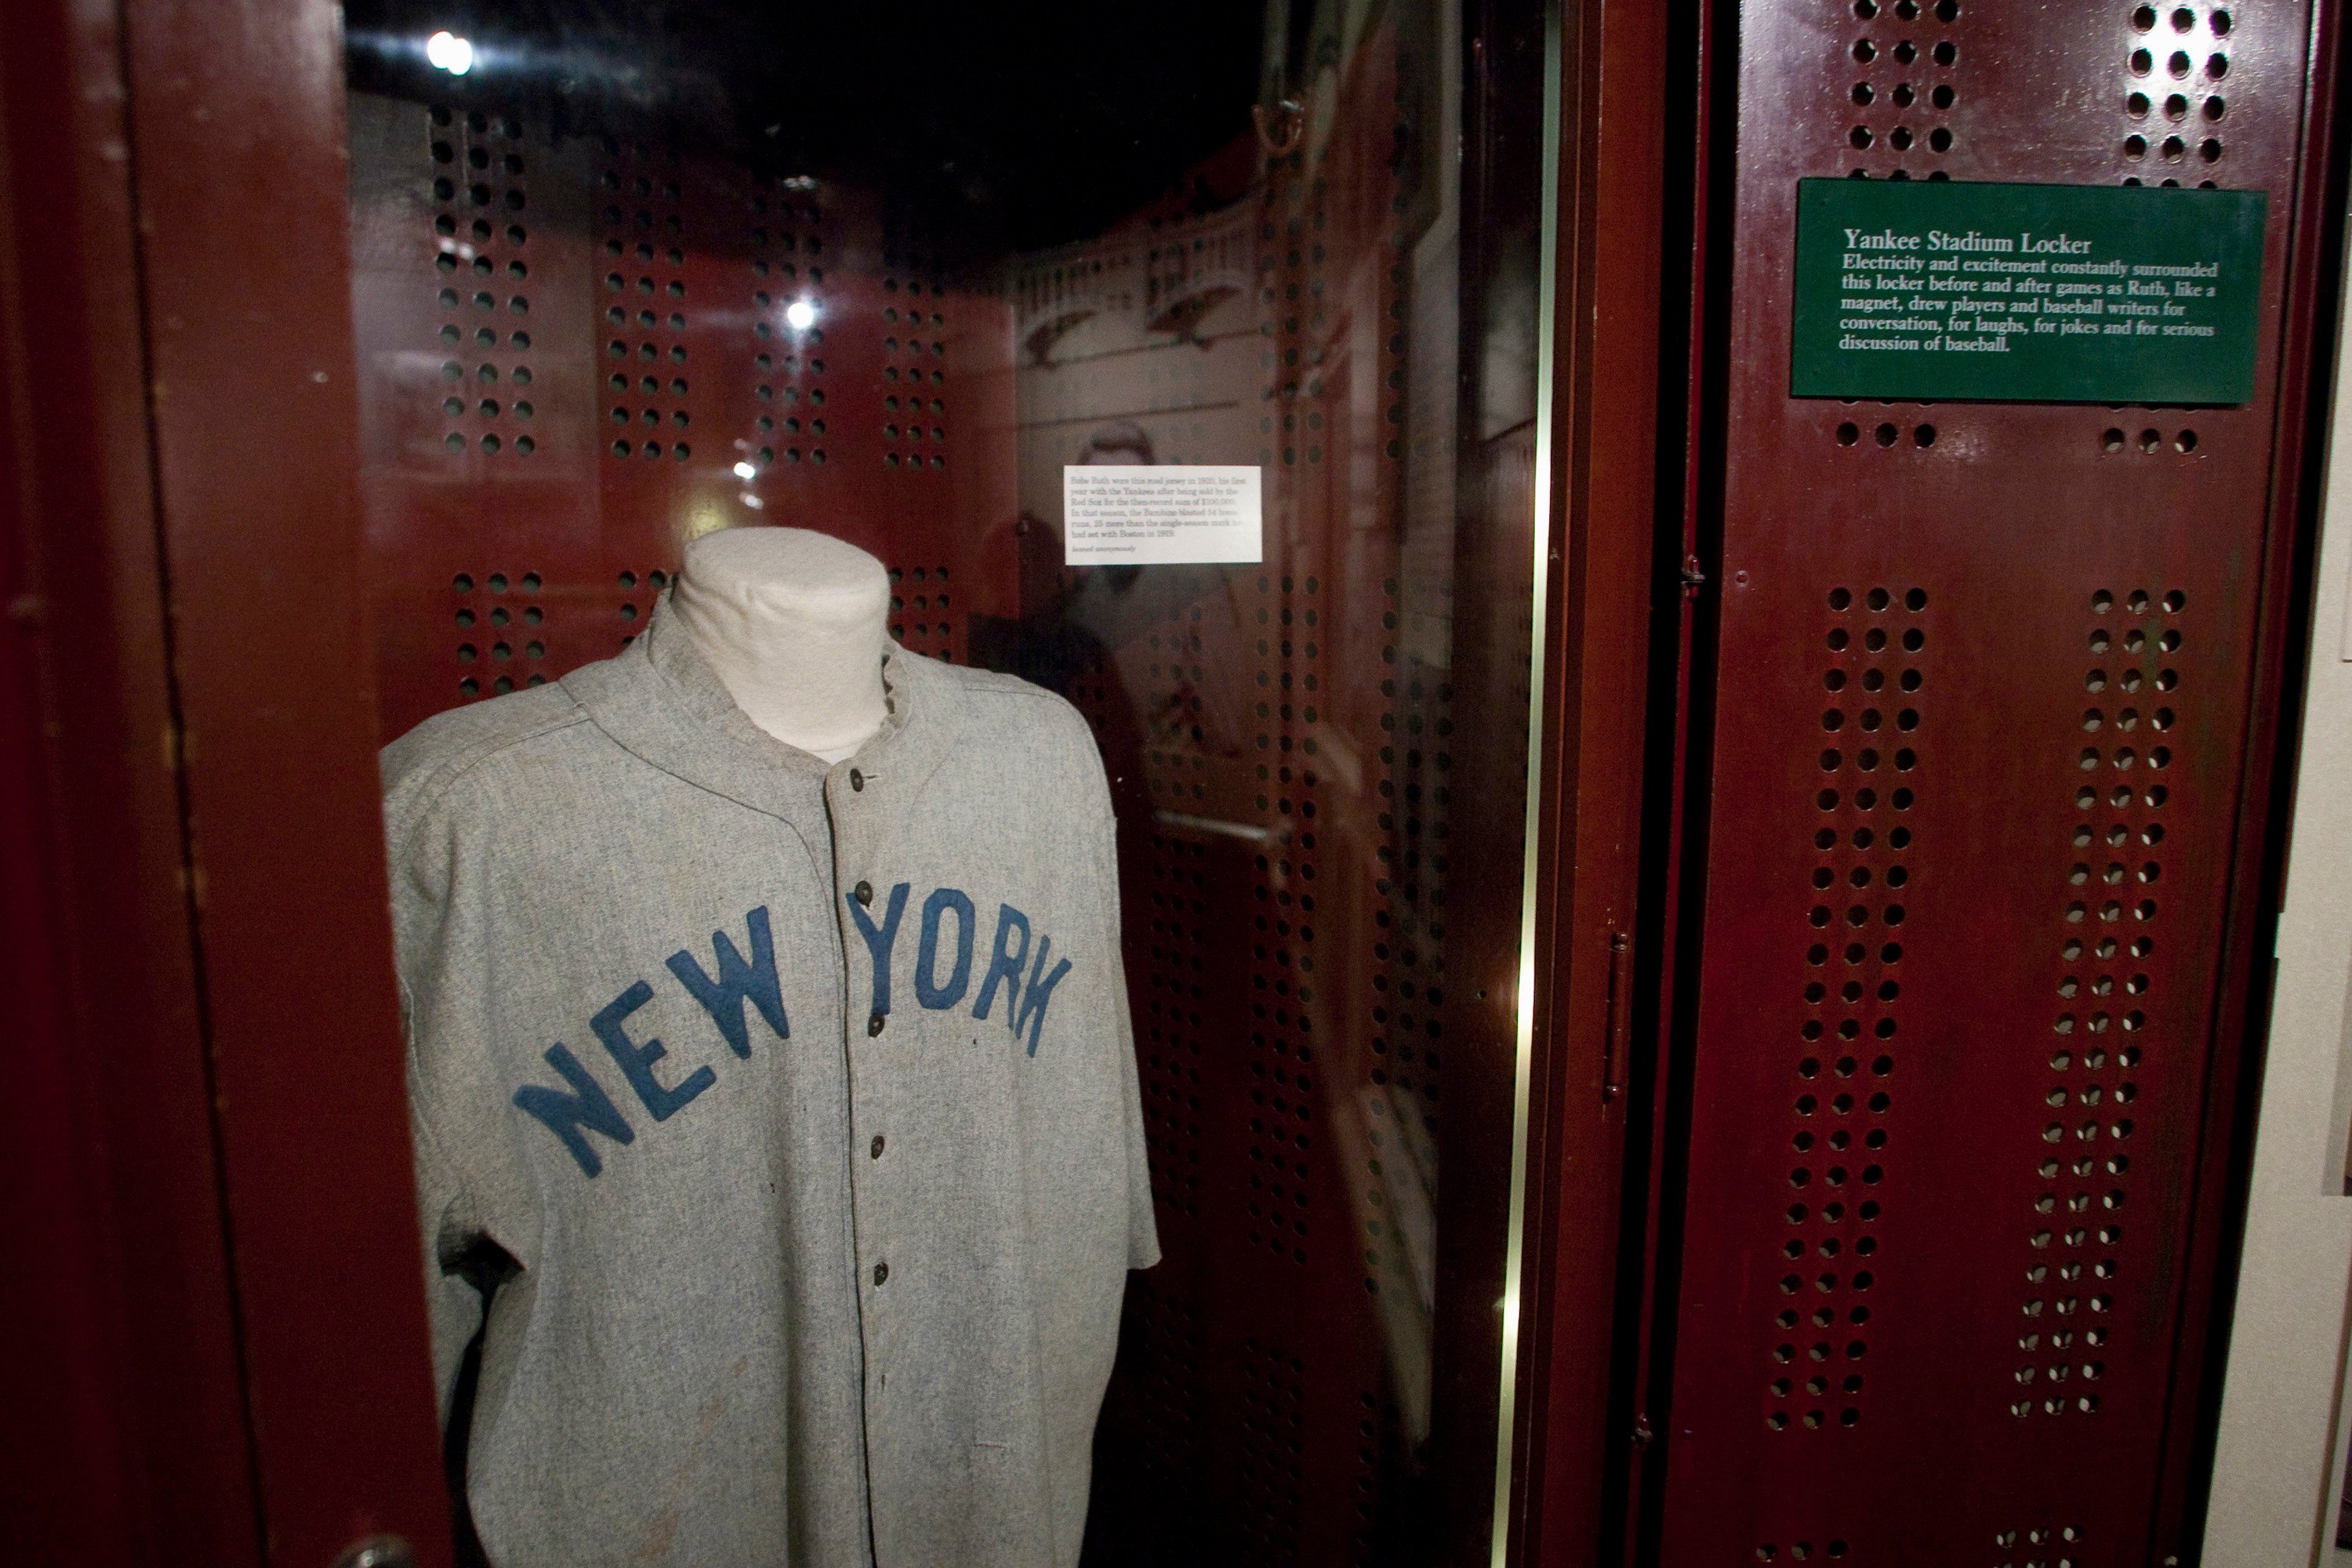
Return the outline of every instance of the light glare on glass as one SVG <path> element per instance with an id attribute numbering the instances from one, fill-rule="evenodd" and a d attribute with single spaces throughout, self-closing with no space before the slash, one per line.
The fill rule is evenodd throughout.
<path id="1" fill-rule="evenodd" d="M 445 30 L 434 33 L 425 42 L 425 54 L 429 63 L 456 76 L 465 75 L 470 70 L 474 57 L 473 47 L 467 39 Z"/>

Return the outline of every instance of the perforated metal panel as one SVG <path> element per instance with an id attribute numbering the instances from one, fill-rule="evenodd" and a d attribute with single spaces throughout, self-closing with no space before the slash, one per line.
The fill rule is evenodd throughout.
<path id="1" fill-rule="evenodd" d="M 1508 974 L 1516 953 L 1448 942 L 1446 863 L 1456 833 L 1493 836 L 1496 865 L 1517 853 L 1523 804 L 1490 799 L 1470 826 L 1454 815 L 1456 490 L 1459 183 L 1450 156 L 1462 42 L 1444 6 L 1356 25 L 1327 7 L 1275 30 L 1307 112 L 1258 132 L 1237 112 L 1234 142 L 1109 230 L 1047 252 L 945 259 L 878 195 L 539 122 L 477 99 L 442 108 L 361 95 L 352 119 L 370 542 L 386 737 L 441 709 L 545 681 L 626 645 L 695 533 L 758 521 L 815 527 L 873 551 L 895 577 L 894 634 L 917 651 L 1010 669 L 1064 691 L 1096 727 L 1119 811 L 1127 959 L 1163 1263 L 1134 1279 L 1099 1442 L 1089 1552 L 1101 1561 L 1308 1564 L 1406 1560 L 1427 1536 L 1440 1215 L 1500 1258 L 1502 1214 L 1442 1208 L 1436 1155 L 1453 1068 L 1438 1020 L 1457 973 Z M 1098 461 L 1261 464 L 1267 555 L 1262 566 L 1062 570 L 1061 467 Z M 1493 530 L 1524 560 L 1532 509 L 1525 485 L 1504 486 Z M 1525 627 L 1527 597 L 1468 609 L 1477 647 L 1491 618 Z M 1523 705 L 1477 744 L 1523 758 Z M 1508 1108 L 1508 1058 L 1487 1063 L 1483 1102 Z"/>
<path id="2" fill-rule="evenodd" d="M 551 132 L 518 115 L 356 95 L 352 109 L 355 210 L 355 301 L 362 360 L 365 483 L 387 739 L 443 707 L 541 682 L 625 645 L 692 532 L 763 520 L 816 524 L 884 557 L 897 580 L 892 631 L 915 651 L 961 659 L 972 610 L 1011 611 L 1013 473 L 1002 449 L 1011 360 L 1008 305 L 982 292 L 946 289 L 931 247 L 891 230 L 875 203 L 631 140 Z M 998 452 L 961 416 L 993 403 Z M 815 312 L 807 331 L 789 324 L 795 302 Z"/>
<path id="3" fill-rule="evenodd" d="M 2308 15 L 2302 5 L 1999 6 L 1947 0 L 1811 0 L 1741 9 L 1718 626 L 1688 1184 L 1660 1561 L 2093 1567 L 2175 1562 L 2198 1334 L 2210 1289 L 2189 1249 L 2211 1126 L 2207 1076 L 2229 1023 L 2215 1016 L 2253 702 L 2284 295 L 2302 123 Z M 2258 397 L 2245 407 L 2184 409 L 1797 402 L 1786 394 L 1796 180 L 1812 176 L 2245 186 L 2272 192 Z"/>

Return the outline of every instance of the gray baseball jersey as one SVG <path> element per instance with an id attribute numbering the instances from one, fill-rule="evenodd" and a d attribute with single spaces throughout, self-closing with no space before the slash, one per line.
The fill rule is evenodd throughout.
<path id="1" fill-rule="evenodd" d="M 833 767 L 765 736 L 737 708 L 680 628 L 659 613 L 634 647 L 558 683 L 436 717 L 386 749 L 383 763 L 398 958 L 410 1031 L 409 1091 L 444 1411 L 468 1340 L 484 1335 L 470 1449 L 470 1500 L 487 1551 L 499 1568 L 655 1563 L 714 1568 L 1074 1564 L 1084 1528 L 1093 1427 L 1114 1352 L 1125 1272 L 1158 1259 L 1118 930 L 1112 822 L 1101 764 L 1084 721 L 1061 700 L 1018 680 L 888 651 L 889 720 L 853 758 Z M 449 1266 L 485 1237 L 520 1265 L 490 1309 Z"/>

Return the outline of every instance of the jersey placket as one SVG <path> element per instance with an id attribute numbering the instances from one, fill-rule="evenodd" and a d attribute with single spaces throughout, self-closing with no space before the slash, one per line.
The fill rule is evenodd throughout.
<path id="1" fill-rule="evenodd" d="M 894 1403 L 890 1384 L 904 1323 L 893 1302 L 922 1259 L 903 1254 L 894 1218 L 897 1172 L 888 1118 L 895 1104 L 893 1033 L 911 1026 L 910 1015 L 894 1011 L 887 942 L 877 945 L 865 928 L 888 929 L 903 915 L 907 889 L 884 878 L 881 858 L 899 814 L 887 778 L 887 742 L 830 771 L 825 782 L 836 893 L 834 909 L 844 956 L 844 1036 L 848 1098 L 846 1126 L 851 1231 L 864 1352 L 863 1418 L 868 1459 L 895 1448 L 887 1436 Z M 878 1510 L 887 1500 L 870 1496 L 869 1509 Z"/>

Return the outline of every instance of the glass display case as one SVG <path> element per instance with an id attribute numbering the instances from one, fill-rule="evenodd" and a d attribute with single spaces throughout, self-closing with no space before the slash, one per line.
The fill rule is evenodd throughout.
<path id="1" fill-rule="evenodd" d="M 1492 1527 L 1518 1031 L 1536 501 L 1538 159 L 1533 134 L 1465 136 L 1479 93 L 1517 132 L 1540 121 L 1541 7 L 1274 1 L 1170 14 L 1087 6 L 835 16 L 727 5 L 579 15 L 366 4 L 349 10 L 351 191 L 366 574 L 383 740 L 442 710 L 537 687 L 631 645 L 695 537 L 777 523 L 835 534 L 888 565 L 893 638 L 914 653 L 1013 673 L 1066 697 L 1094 731 L 1117 805 L 1123 940 L 1162 1261 L 1133 1277 L 1098 1438 L 1087 1559 L 1105 1563 L 1418 1563 L 1482 1545 Z M 1263 558 L 1247 563 L 1066 566 L 1065 471 L 1087 465 L 1243 465 L 1261 477 Z"/>

